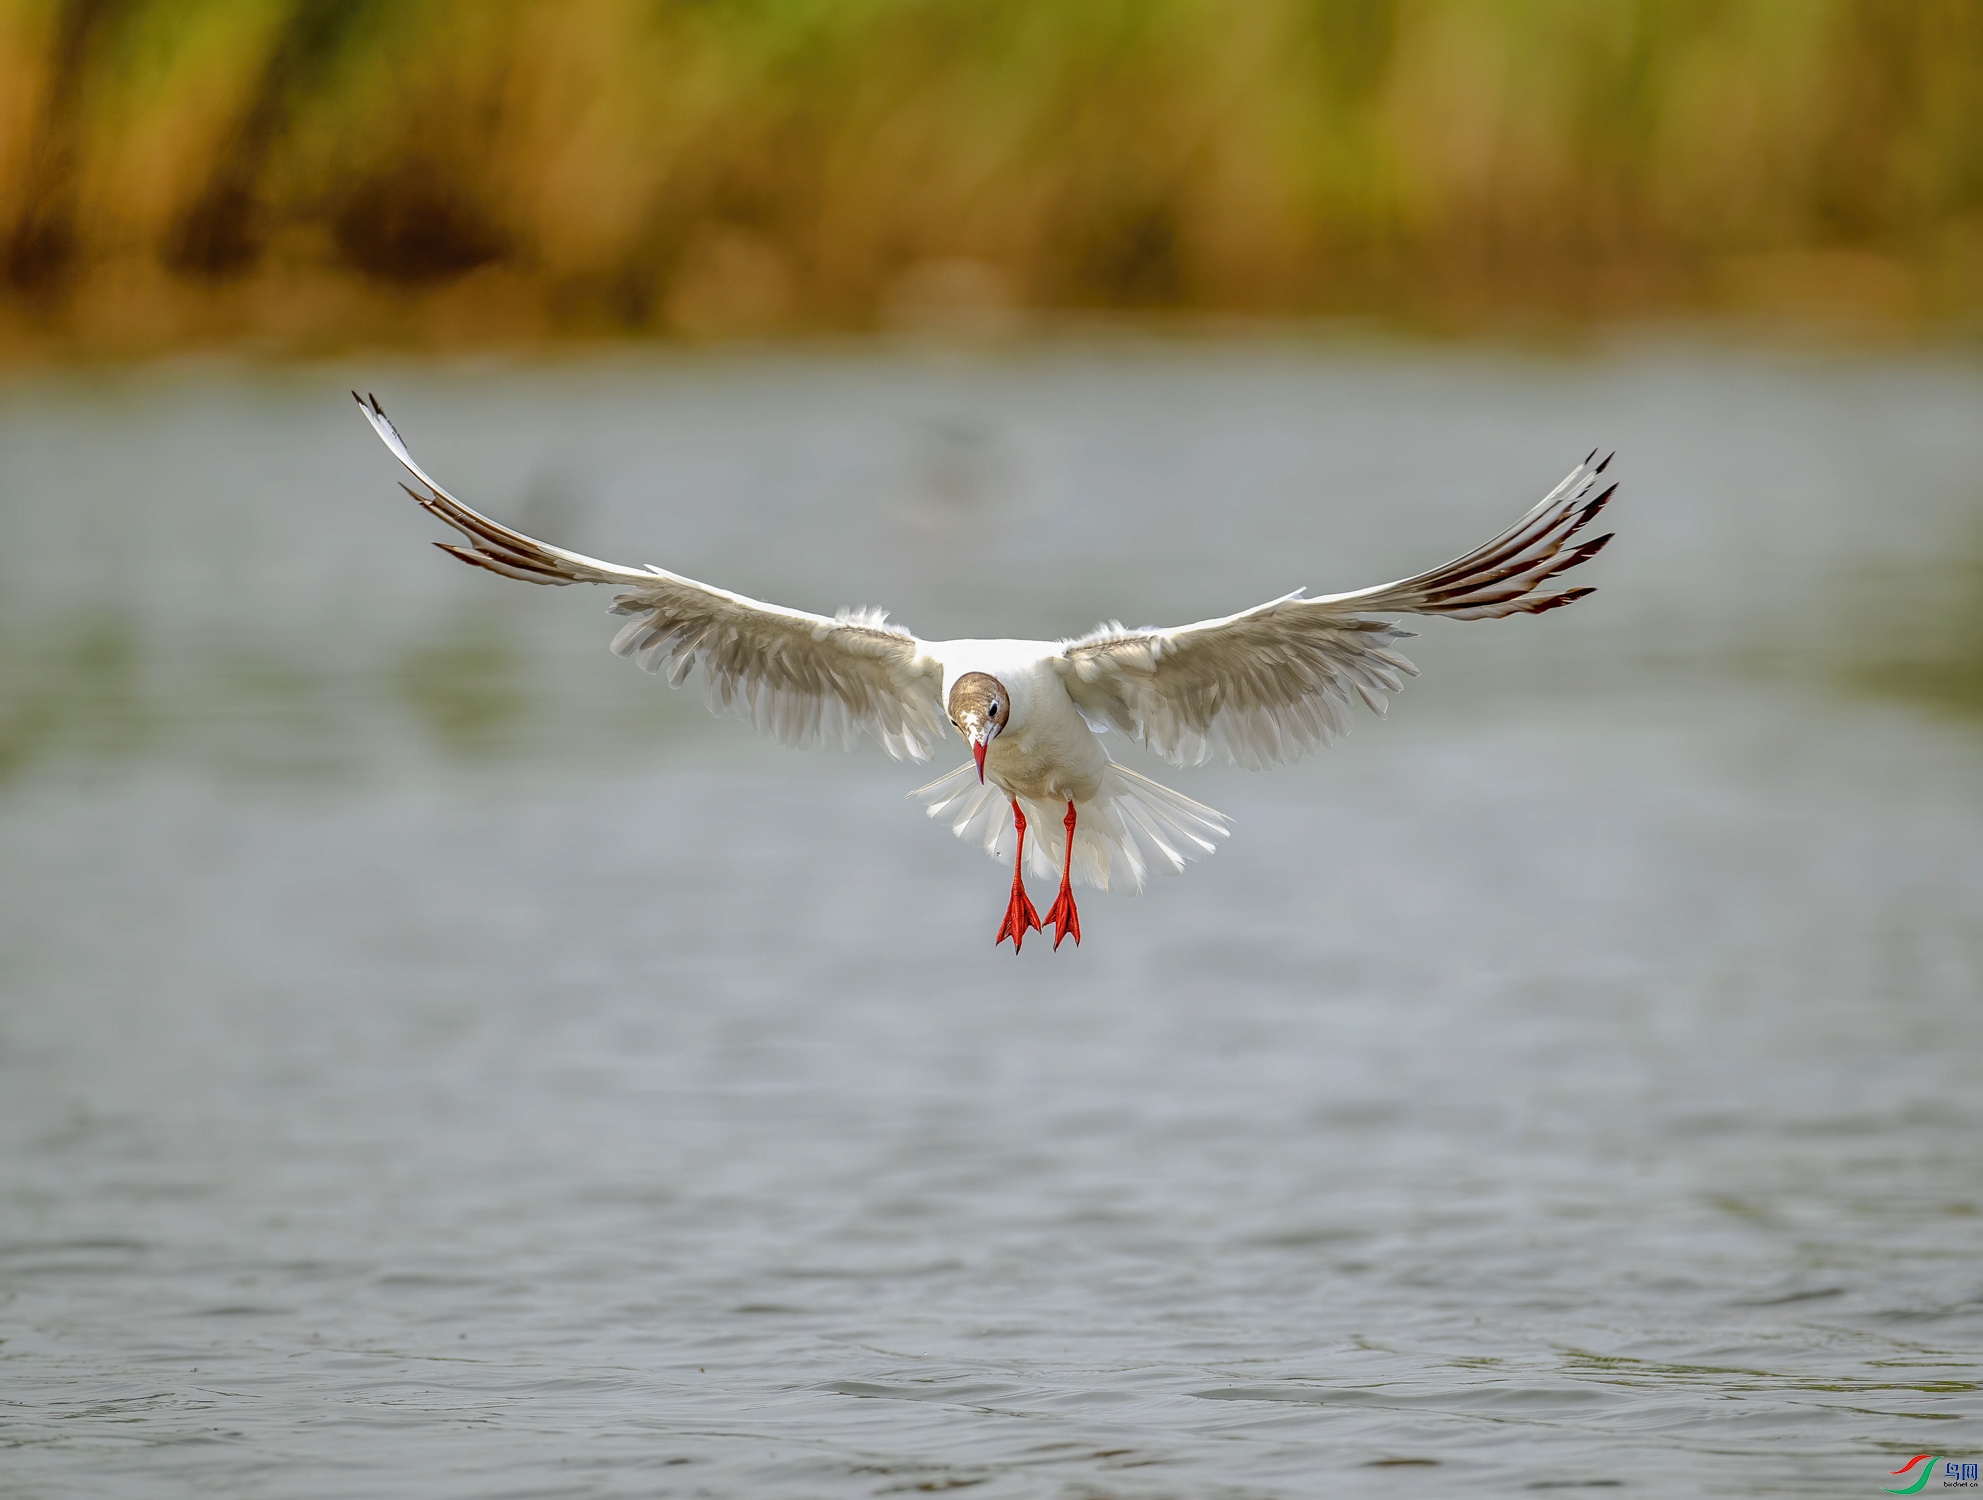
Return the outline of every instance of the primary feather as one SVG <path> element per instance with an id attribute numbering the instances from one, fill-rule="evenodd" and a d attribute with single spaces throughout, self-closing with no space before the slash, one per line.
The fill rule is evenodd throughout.
<path id="1" fill-rule="evenodd" d="M 1610 459 L 1595 463 L 1595 452 L 1516 525 L 1475 551 L 1415 577 L 1354 592 L 1310 598 L 1298 591 L 1234 615 L 1174 628 L 1127 629 L 1115 623 L 1066 643 L 1054 664 L 1077 706 L 1088 718 L 1117 727 L 1179 767 L 1217 760 L 1254 768 L 1294 760 L 1348 732 L 1355 699 L 1382 717 L 1388 699 L 1417 668 L 1390 646 L 1413 633 L 1371 613 L 1413 613 L 1472 619 L 1551 610 L 1594 592 L 1587 588 L 1542 593 L 1545 583 L 1598 553 L 1611 535 L 1570 545 L 1607 504 L 1616 486 L 1591 496 Z"/>
<path id="2" fill-rule="evenodd" d="M 430 492 L 407 491 L 426 510 L 466 537 L 470 545 L 436 544 L 467 564 L 537 584 L 605 583 L 623 586 L 612 612 L 634 617 L 613 640 L 613 650 L 678 685 L 701 664 L 712 710 L 734 714 L 795 748 L 835 743 L 851 750 L 865 732 L 897 759 L 927 760 L 945 722 L 938 692 L 942 667 L 910 632 L 890 623 L 879 610 L 844 610 L 832 618 L 766 603 L 656 568 L 629 568 L 558 548 L 501 525 L 459 501 L 421 469 L 376 400 L 358 398 L 369 420 L 396 457 Z"/>

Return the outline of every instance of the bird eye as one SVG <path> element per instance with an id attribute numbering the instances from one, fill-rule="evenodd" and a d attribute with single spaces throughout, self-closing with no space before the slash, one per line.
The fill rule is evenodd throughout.
<path id="1" fill-rule="evenodd" d="M 991 717 L 996 718 L 1001 711 L 999 703 L 995 699 L 990 705 L 989 713 Z"/>

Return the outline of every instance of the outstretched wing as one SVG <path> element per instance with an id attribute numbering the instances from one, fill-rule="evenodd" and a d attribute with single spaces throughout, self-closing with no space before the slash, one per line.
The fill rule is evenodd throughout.
<path id="1" fill-rule="evenodd" d="M 1067 644 L 1055 664 L 1076 704 L 1093 720 L 1114 725 L 1181 767 L 1220 760 L 1253 768 L 1296 759 L 1349 731 L 1354 696 L 1382 717 L 1388 700 L 1417 669 L 1391 646 L 1412 633 L 1368 613 L 1415 613 L 1471 620 L 1551 610 L 1593 593 L 1590 587 L 1546 592 L 1548 582 L 1595 555 L 1611 537 L 1575 540 L 1606 505 L 1617 486 L 1592 495 L 1611 458 L 1596 463 L 1595 452 L 1516 525 L 1472 553 L 1415 577 L 1351 593 L 1305 599 L 1300 591 L 1236 615 L 1171 629 L 1128 629 L 1112 624 Z"/>
<path id="2" fill-rule="evenodd" d="M 466 537 L 468 545 L 435 544 L 459 559 L 503 576 L 539 584 L 604 583 L 623 587 L 612 612 L 632 616 L 611 647 L 653 673 L 667 666 L 670 686 L 679 686 L 700 661 L 712 711 L 732 713 L 793 747 L 838 743 L 850 749 L 868 732 L 895 758 L 927 759 L 946 722 L 940 702 L 941 665 L 911 633 L 891 624 L 879 611 L 843 611 L 831 618 L 768 604 L 651 567 L 627 568 L 548 545 L 490 520 L 451 495 L 420 468 L 376 399 L 356 398 L 381 439 L 429 493 L 406 489 L 423 508 Z"/>

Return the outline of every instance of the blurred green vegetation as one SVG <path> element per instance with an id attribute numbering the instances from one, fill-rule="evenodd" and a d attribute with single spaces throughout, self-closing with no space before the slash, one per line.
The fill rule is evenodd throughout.
<path id="1" fill-rule="evenodd" d="M 23 640 L 17 630 L 0 633 L 0 783 L 11 779 L 44 758 L 61 755 L 92 759 L 122 759 L 143 750 L 156 733 L 156 718 L 139 682 L 140 639 L 134 623 L 126 616 L 114 614 L 63 622 L 66 628 Z"/>
<path id="2" fill-rule="evenodd" d="M 527 675 L 521 651 L 506 627 L 507 617 L 481 609 L 464 615 L 435 639 L 407 652 L 392 675 L 400 698 L 444 749 L 460 755 L 485 755 L 506 747 L 506 737 L 531 706 L 524 684 Z"/>
<path id="3" fill-rule="evenodd" d="M 320 777 L 348 772 L 402 724 L 451 757 L 478 758 L 517 748 L 532 707 L 548 708 L 537 727 L 562 721 L 555 707 L 533 701 L 530 670 L 507 613 L 480 608 L 432 622 L 413 640 L 380 659 L 333 663 L 300 639 L 245 648 L 227 635 L 160 641 L 128 613 L 61 612 L 42 617 L 0 616 L 0 787 L 50 762 L 99 767 L 140 759 L 185 757 L 246 775 Z M 602 733 L 622 732 L 629 726 L 613 722 Z M 636 716 L 635 733 L 652 725 Z M 580 712 L 570 716 L 598 731 Z"/>
<path id="4" fill-rule="evenodd" d="M 1970 719 L 1983 718 L 1983 535 L 1979 535 L 1967 552 L 1945 560 L 1940 568 L 1905 579 L 1881 579 L 1871 595 L 1902 603 L 1865 613 L 1883 622 L 1874 640 L 1863 644 L 1847 668 L 1847 680 L 1856 687 L 1878 695 L 1904 699 L 1949 715 Z"/>
<path id="5" fill-rule="evenodd" d="M 405 634 L 352 651 L 343 643 L 351 633 L 323 621 L 285 631 L 169 627 L 170 609 L 146 619 L 126 610 L 0 608 L 0 789 L 53 767 L 80 774 L 134 764 L 201 765 L 247 779 L 332 780 L 356 775 L 397 754 L 434 752 L 451 761 L 474 762 L 545 753 L 610 760 L 648 755 L 672 737 L 710 724 L 700 691 L 628 691 L 626 665 L 601 651 L 588 663 L 534 661 L 520 607 L 500 597 L 426 615 Z"/>
<path id="6" fill-rule="evenodd" d="M 711 335 L 927 322 L 996 328 L 1033 309 L 1182 309 L 1251 315 L 1372 314 L 1430 325 L 1710 312 L 1912 329 L 1972 320 L 1983 307 L 1983 4 L 1951 0 L 952 0 L 0 0 L 0 331 L 15 344 L 127 349 L 231 338 L 309 347 L 382 339 L 430 343 L 615 331 Z"/>

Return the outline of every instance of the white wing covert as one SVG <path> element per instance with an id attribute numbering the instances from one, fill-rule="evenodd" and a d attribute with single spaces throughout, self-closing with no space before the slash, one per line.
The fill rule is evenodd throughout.
<path id="1" fill-rule="evenodd" d="M 611 649 L 679 686 L 700 661 L 712 711 L 733 714 L 787 744 L 801 748 L 833 742 L 851 750 L 867 732 L 897 759 L 927 760 L 946 723 L 940 700 L 941 665 L 910 632 L 889 623 L 880 610 L 843 610 L 832 618 L 765 603 L 653 567 L 627 568 L 543 543 L 483 516 L 446 491 L 419 467 L 378 402 L 355 396 L 382 441 L 430 493 L 403 486 L 424 509 L 466 537 L 469 545 L 435 544 L 460 560 L 503 576 L 544 585 L 600 583 L 624 587 L 611 612 L 634 617 L 616 636 Z"/>
<path id="2" fill-rule="evenodd" d="M 1054 663 L 1078 707 L 1094 721 L 1111 724 L 1182 768 L 1217 760 L 1253 768 L 1298 759 L 1349 731 L 1354 697 L 1379 714 L 1416 668 L 1391 646 L 1414 633 L 1367 613 L 1411 613 L 1475 619 L 1552 610 L 1595 592 L 1588 587 L 1541 593 L 1545 583 L 1594 556 L 1612 538 L 1573 541 L 1606 506 L 1617 485 L 1591 495 L 1610 460 L 1593 453 L 1516 525 L 1474 551 L 1421 575 L 1354 592 L 1307 599 L 1301 590 L 1235 615 L 1182 627 L 1129 629 L 1112 623 L 1066 645 Z"/>

